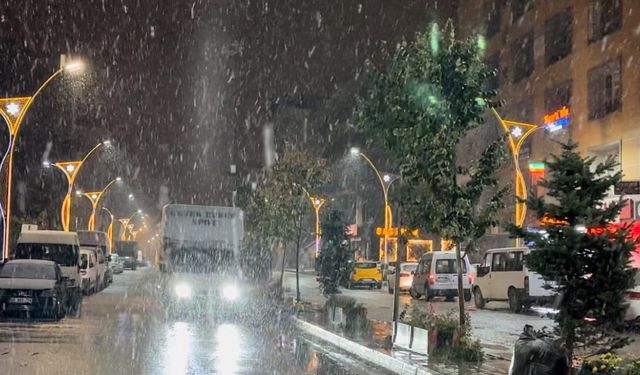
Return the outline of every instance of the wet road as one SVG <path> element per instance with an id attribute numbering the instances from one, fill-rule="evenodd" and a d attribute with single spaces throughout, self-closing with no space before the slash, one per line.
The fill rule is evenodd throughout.
<path id="1" fill-rule="evenodd" d="M 298 336 L 285 325 L 278 327 L 273 320 L 261 321 L 259 314 L 243 319 L 203 316 L 192 319 L 167 317 L 164 309 L 158 301 L 157 274 L 146 269 L 115 276 L 114 283 L 105 290 L 84 300 L 80 319 L 66 318 L 58 322 L 29 322 L 17 320 L 0 322 L 0 373 L 25 375 L 36 374 L 56 375 L 69 374 L 165 374 L 169 375 L 194 374 L 366 374 L 385 374 L 384 371 L 366 368 L 360 363 L 339 352 L 310 342 Z"/>

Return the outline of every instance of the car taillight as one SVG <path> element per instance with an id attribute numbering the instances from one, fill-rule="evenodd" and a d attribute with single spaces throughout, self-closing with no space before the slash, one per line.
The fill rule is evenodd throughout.
<path id="1" fill-rule="evenodd" d="M 529 279 L 530 278 L 526 277 L 524 279 L 524 287 L 527 294 L 529 293 Z"/>
<path id="2" fill-rule="evenodd" d="M 429 284 L 433 285 L 434 283 L 435 285 L 435 281 L 436 279 L 435 274 L 429 274 L 428 279 Z"/>
<path id="3" fill-rule="evenodd" d="M 474 284 L 475 280 L 475 275 L 473 274 L 469 274 L 468 276 L 469 282 L 470 284 Z"/>
<path id="4" fill-rule="evenodd" d="M 410 276 L 410 273 L 408 272 L 400 272 L 400 277 L 406 277 Z"/>
<path id="5" fill-rule="evenodd" d="M 637 292 L 633 291 L 628 293 L 628 299 L 635 300 L 640 300 L 640 292 Z"/>

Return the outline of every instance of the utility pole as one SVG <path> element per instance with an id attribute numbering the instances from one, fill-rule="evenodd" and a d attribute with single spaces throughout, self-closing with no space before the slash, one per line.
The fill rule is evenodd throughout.
<path id="1" fill-rule="evenodd" d="M 395 273 L 394 274 L 395 280 L 393 294 L 393 338 L 392 342 L 395 342 L 399 319 L 399 300 L 400 288 L 399 290 L 400 282 L 400 270 L 401 260 L 405 258 L 406 240 L 406 236 L 402 230 L 401 207 L 399 207 L 397 212 L 398 232 L 398 251 L 396 261 Z"/>

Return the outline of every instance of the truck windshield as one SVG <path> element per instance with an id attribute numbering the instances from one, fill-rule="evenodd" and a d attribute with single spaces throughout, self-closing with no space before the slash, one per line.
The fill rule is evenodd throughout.
<path id="1" fill-rule="evenodd" d="M 50 244 L 28 243 L 19 243 L 14 254 L 14 258 L 19 259 L 35 259 L 50 260 L 55 262 L 61 266 L 78 266 L 79 249 L 76 246 L 68 244 Z"/>

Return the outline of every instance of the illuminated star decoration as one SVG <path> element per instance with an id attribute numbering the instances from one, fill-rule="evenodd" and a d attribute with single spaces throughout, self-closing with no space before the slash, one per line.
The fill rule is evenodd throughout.
<path id="1" fill-rule="evenodd" d="M 515 127 L 513 127 L 511 131 L 512 136 L 516 138 L 520 138 L 522 136 L 523 132 L 522 128 L 517 126 Z"/>
<path id="2" fill-rule="evenodd" d="M 14 117 L 18 115 L 20 111 L 20 107 L 17 103 L 13 102 L 11 102 L 6 106 L 6 110 L 10 115 L 14 116 Z"/>

